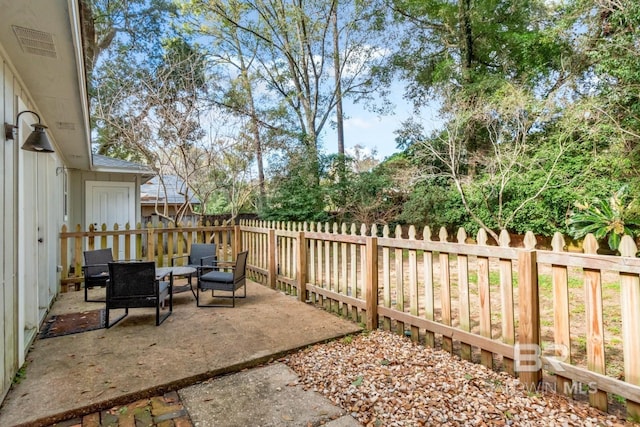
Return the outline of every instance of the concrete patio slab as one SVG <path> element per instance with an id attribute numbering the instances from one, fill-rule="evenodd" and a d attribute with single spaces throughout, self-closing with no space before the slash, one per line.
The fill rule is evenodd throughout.
<path id="1" fill-rule="evenodd" d="M 236 308 L 197 308 L 191 291 L 174 295 L 174 312 L 161 326 L 155 327 L 154 309 L 131 309 L 129 316 L 113 327 L 48 339 L 37 339 L 28 354 L 24 378 L 11 389 L 0 409 L 0 426 L 42 426 L 73 418 L 169 391 L 178 390 L 217 376 L 272 361 L 291 351 L 361 331 L 358 325 L 259 284 L 248 282 L 248 298 L 236 301 Z M 84 303 L 82 291 L 60 294 L 52 309 L 53 314 L 77 312 L 101 308 L 104 304 Z"/>
<path id="2" fill-rule="evenodd" d="M 249 426 L 272 427 L 284 427 L 328 425 L 341 426 L 359 426 L 361 425 L 344 410 L 334 405 L 319 393 L 303 390 L 302 386 L 296 384 L 298 377 L 290 368 L 280 362 L 226 376 L 215 378 L 180 390 L 179 395 L 193 423 L 199 427 L 242 427 Z"/>

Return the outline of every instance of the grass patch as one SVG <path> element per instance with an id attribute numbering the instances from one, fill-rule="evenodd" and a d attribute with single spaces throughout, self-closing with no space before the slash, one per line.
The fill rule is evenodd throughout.
<path id="1" fill-rule="evenodd" d="M 13 384 L 20 384 L 22 380 L 26 379 L 26 365 L 23 365 L 17 372 L 12 381 Z"/>
<path id="2" fill-rule="evenodd" d="M 346 335 L 348 336 L 343 337 L 341 341 L 343 344 L 348 345 L 352 343 L 353 341 L 353 337 L 350 335 Z"/>

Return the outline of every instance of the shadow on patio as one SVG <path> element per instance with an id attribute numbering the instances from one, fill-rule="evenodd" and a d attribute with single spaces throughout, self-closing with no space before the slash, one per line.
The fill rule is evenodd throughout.
<path id="1" fill-rule="evenodd" d="M 174 295 L 174 312 L 160 327 L 154 324 L 154 309 L 131 309 L 129 316 L 113 327 L 47 339 L 37 339 L 28 354 L 24 378 L 12 388 L 0 409 L 0 426 L 46 425 L 187 386 L 211 377 L 258 365 L 297 349 L 360 331 L 358 325 L 251 281 L 247 285 L 248 298 L 237 302 L 235 308 L 197 308 L 192 294 L 188 291 Z M 100 309 L 104 304 L 84 303 L 83 292 L 62 293 L 52 307 L 52 315 Z"/>

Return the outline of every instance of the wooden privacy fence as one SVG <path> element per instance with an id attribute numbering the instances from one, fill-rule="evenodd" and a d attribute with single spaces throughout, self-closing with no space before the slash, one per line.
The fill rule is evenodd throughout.
<path id="1" fill-rule="evenodd" d="M 249 269 L 254 280 L 363 323 L 370 329 L 381 327 L 394 330 L 431 346 L 438 345 L 464 359 L 477 361 L 490 368 L 501 368 L 514 375 L 532 392 L 551 385 L 541 382 L 544 369 L 554 378 L 553 390 L 568 395 L 588 394 L 591 405 L 607 411 L 608 399 L 626 401 L 628 417 L 640 419 L 640 260 L 635 257 L 637 249 L 632 238 L 626 236 L 621 247 L 622 256 L 597 255 L 597 244 L 593 236 L 586 236 L 582 253 L 566 252 L 563 236 L 554 236 L 551 250 L 535 249 L 536 238 L 528 232 L 523 249 L 510 247 L 509 234 L 502 232 L 498 245 L 489 245 L 486 233 L 481 230 L 472 243 L 462 228 L 453 239 L 442 228 L 436 239 L 427 226 L 418 240 L 414 227 L 409 228 L 408 238 L 403 238 L 399 226 L 392 235 L 388 228 L 330 224 L 273 223 L 245 220 L 240 227 L 242 248 L 249 251 Z"/>
<path id="2" fill-rule="evenodd" d="M 495 369 L 499 367 L 514 375 L 531 391 L 540 391 L 543 368 L 555 379 L 554 391 L 568 395 L 588 394 L 591 405 L 606 411 L 610 398 L 626 402 L 628 416 L 640 420 L 640 260 L 635 257 L 637 250 L 634 240 L 625 235 L 620 248 L 621 256 L 597 255 L 597 241 L 590 235 L 585 239 L 581 253 L 567 252 L 561 234 L 554 236 L 551 250 L 535 249 L 536 238 L 528 232 L 523 248 L 510 247 L 509 234 L 502 232 L 497 245 L 490 245 L 483 230 L 472 240 L 462 228 L 453 238 L 442 228 L 436 238 L 427 226 L 418 238 L 415 228 L 409 228 L 407 237 L 403 237 L 399 227 L 392 232 L 387 227 L 326 224 L 311 224 L 243 221 L 238 226 L 201 225 L 164 228 L 143 227 L 108 230 L 105 225 L 98 230 L 68 232 L 64 226 L 61 233 L 62 291 L 81 282 L 82 250 L 112 247 L 116 259 L 152 259 L 160 266 L 169 265 L 172 256 L 187 254 L 193 242 L 212 242 L 218 244 L 218 259 L 231 261 L 240 250 L 249 250 L 248 273 L 253 280 L 362 323 L 369 329 L 382 328 L 404 334 L 429 346 L 440 346 L 445 350 Z"/>

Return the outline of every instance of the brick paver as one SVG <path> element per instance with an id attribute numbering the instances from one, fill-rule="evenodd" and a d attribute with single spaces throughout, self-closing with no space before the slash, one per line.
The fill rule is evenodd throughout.
<path id="1" fill-rule="evenodd" d="M 87 415 L 83 417 L 54 424 L 50 427 L 170 427 L 193 427 L 191 420 L 179 397 L 178 392 L 170 392 L 160 396 L 155 396 L 149 399 L 142 399 L 123 406 L 117 406 L 101 412 Z"/>

